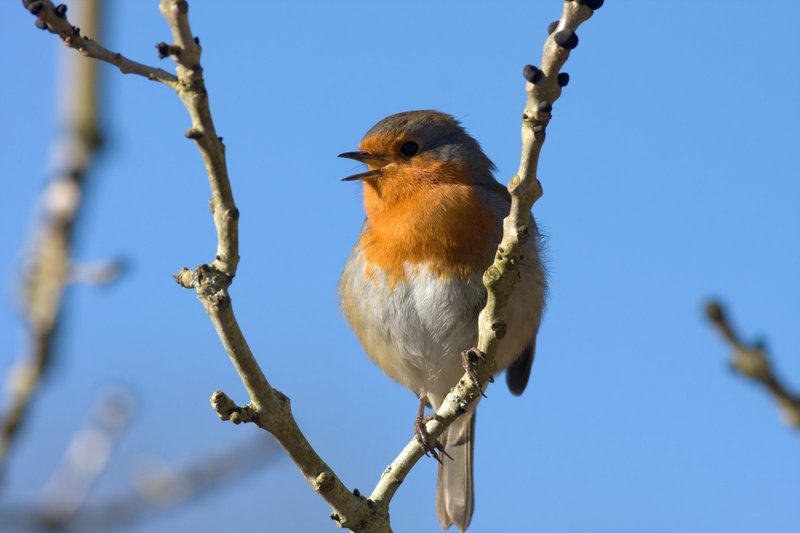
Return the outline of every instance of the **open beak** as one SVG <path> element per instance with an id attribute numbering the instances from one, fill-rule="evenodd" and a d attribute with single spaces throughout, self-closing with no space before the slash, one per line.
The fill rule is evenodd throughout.
<path id="1" fill-rule="evenodd" d="M 349 181 L 360 180 L 377 177 L 381 174 L 382 167 L 386 166 L 389 162 L 385 157 L 361 151 L 357 151 L 355 152 L 346 152 L 338 155 L 337 157 L 351 159 L 377 168 L 343 178 L 341 181 Z"/>

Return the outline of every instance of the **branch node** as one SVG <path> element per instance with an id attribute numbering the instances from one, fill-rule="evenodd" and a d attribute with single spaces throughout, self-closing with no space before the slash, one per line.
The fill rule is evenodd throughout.
<path id="1" fill-rule="evenodd" d="M 244 423 L 254 422 L 258 416 L 258 412 L 250 404 L 240 407 L 229 397 L 222 390 L 217 390 L 212 395 L 210 401 L 212 407 L 218 415 L 221 420 L 226 421 L 230 421 L 237 425 Z"/>
<path id="2" fill-rule="evenodd" d="M 323 471 L 316 476 L 313 486 L 316 491 L 322 493 L 327 493 L 334 487 L 335 481 L 334 475 L 329 471 L 325 470 L 327 471 Z"/>
<path id="3" fill-rule="evenodd" d="M 202 130 L 195 128 L 189 128 L 184 132 L 184 136 L 189 139 L 194 140 L 198 140 L 202 138 L 204 134 Z"/>
<path id="4" fill-rule="evenodd" d="M 497 339 L 502 339 L 506 334 L 507 330 L 507 326 L 506 322 L 501 320 L 497 320 L 491 324 L 491 328 L 495 334 Z"/>
<path id="5" fill-rule="evenodd" d="M 162 41 L 156 44 L 155 46 L 157 50 L 159 59 L 163 59 L 169 56 L 173 56 L 176 58 L 180 57 L 183 51 L 181 47 L 176 45 L 172 45 Z"/>
<path id="6" fill-rule="evenodd" d="M 194 288 L 197 281 L 197 277 L 196 273 L 185 267 L 182 267 L 178 274 L 173 275 L 173 277 L 178 284 L 185 288 Z"/>

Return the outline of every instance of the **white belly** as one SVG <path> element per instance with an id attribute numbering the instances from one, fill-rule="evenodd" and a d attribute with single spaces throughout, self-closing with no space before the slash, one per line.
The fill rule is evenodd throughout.
<path id="1" fill-rule="evenodd" d="M 461 361 L 461 352 L 476 345 L 478 314 L 485 304 L 486 294 L 481 279 L 483 272 L 475 272 L 468 279 L 436 277 L 424 264 L 405 265 L 406 279 L 390 285 L 383 273 L 372 267 L 373 275 L 365 275 L 365 263 L 360 251 L 355 249 L 345 269 L 339 287 L 343 310 L 370 358 L 380 366 L 387 375 L 409 388 L 418 395 L 427 395 L 436 408 L 450 389 L 464 373 Z M 507 334 L 499 343 L 496 357 L 499 370 L 506 369 L 536 336 L 544 302 L 544 279 L 535 244 L 530 242 L 520 269 L 521 278 L 508 308 Z"/>

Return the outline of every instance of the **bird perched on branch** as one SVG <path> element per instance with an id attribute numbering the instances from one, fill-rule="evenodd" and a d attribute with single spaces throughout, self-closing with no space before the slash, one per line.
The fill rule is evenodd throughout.
<path id="1" fill-rule="evenodd" d="M 436 409 L 469 366 L 467 351 L 476 346 L 479 314 L 487 299 L 481 276 L 491 263 L 502 236 L 502 220 L 509 214 L 510 200 L 508 190 L 493 178 L 494 166 L 478 144 L 451 115 L 431 110 L 393 114 L 374 125 L 360 142 L 359 151 L 339 155 L 367 164 L 368 170 L 343 179 L 363 181 L 366 221 L 338 284 L 342 310 L 369 357 L 390 377 L 408 388 L 420 397 L 420 409 L 414 431 L 424 450 L 440 460 L 437 487 L 437 517 L 444 530 L 453 524 L 463 531 L 468 527 L 474 508 L 472 463 L 475 428 L 475 403 L 446 430 L 438 444 L 425 433 L 423 411 L 427 403 Z M 521 395 L 529 379 L 546 291 L 545 273 L 540 258 L 540 237 L 531 219 L 532 237 L 524 246 L 524 255 L 519 268 L 520 279 L 506 309 L 507 332 L 499 341 L 495 355 L 498 371 L 507 370 L 507 382 L 512 394 Z"/>

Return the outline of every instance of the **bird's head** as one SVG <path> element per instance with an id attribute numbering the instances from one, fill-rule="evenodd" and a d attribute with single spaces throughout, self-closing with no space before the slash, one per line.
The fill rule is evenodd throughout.
<path id="1" fill-rule="evenodd" d="M 343 181 L 362 180 L 367 190 L 389 205 L 402 200 L 423 189 L 448 184 L 462 184 L 471 185 L 492 181 L 493 164 L 483 152 L 478 142 L 467 133 L 457 120 L 450 115 L 432 110 L 422 110 L 399 113 L 385 118 L 372 127 L 361 140 L 358 151 L 342 153 L 339 157 L 352 159 L 367 164 L 368 171 L 345 177 Z"/>

